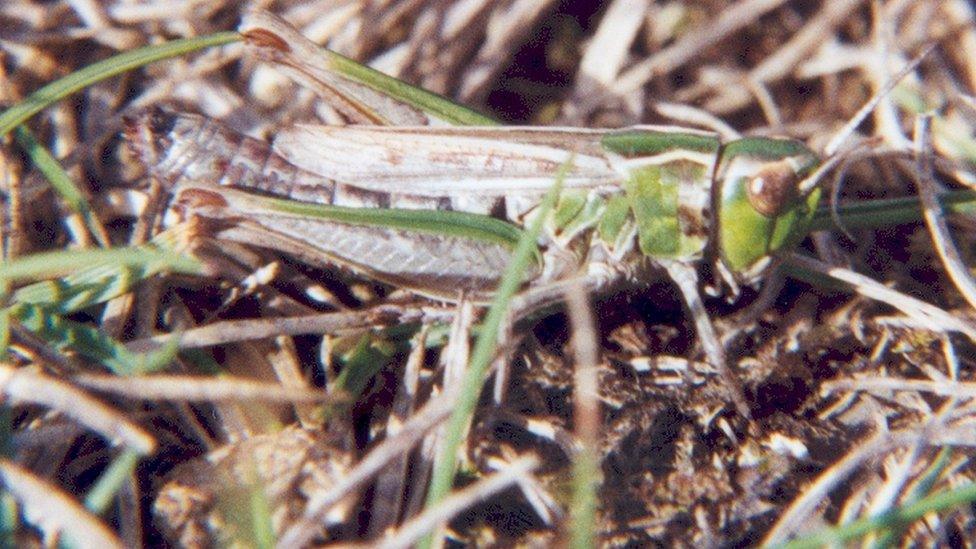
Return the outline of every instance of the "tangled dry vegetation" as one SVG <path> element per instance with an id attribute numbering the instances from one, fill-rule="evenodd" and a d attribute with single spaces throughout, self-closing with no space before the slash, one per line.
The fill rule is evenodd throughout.
<path id="1" fill-rule="evenodd" d="M 177 545 L 366 542 L 403 546 L 438 524 L 449 545 L 549 545 L 591 532 L 600 545 L 740 546 L 775 543 L 835 525 L 875 524 L 868 543 L 958 544 L 976 536 L 972 504 L 936 507 L 917 520 L 886 523 L 892 509 L 911 509 L 969 487 L 974 479 L 974 317 L 972 217 L 933 215 L 901 223 L 884 207 L 878 221 L 849 217 L 810 238 L 777 276 L 731 303 L 712 297 L 706 302 L 750 405 L 751 421 L 736 413 L 719 375 L 702 360 L 691 322 L 669 283 L 635 284 L 520 324 L 503 347 L 463 446 L 455 494 L 429 511 L 423 501 L 444 420 L 466 364 L 467 344 L 479 311 L 423 301 L 335 270 L 320 269 L 272 251 L 217 241 L 192 226 L 192 252 L 207 263 L 207 275 L 156 275 L 123 295 L 69 316 L 140 351 L 161 334 L 183 332 L 178 358 L 160 372 L 122 377 L 12 321 L 9 350 L 0 369 L 6 431 L 0 468 L 8 508 L 22 511 L 19 524 L 6 512 L 1 534 L 18 543 L 52 543 L 60 531 L 84 545 Z M 976 106 L 976 13 L 966 0 L 787 1 L 321 0 L 268 2 L 79 0 L 47 2 L 9 0 L 0 5 L 0 105 L 14 105 L 43 84 L 119 52 L 164 40 L 234 30 L 247 4 L 264 4 L 318 43 L 509 123 L 607 127 L 662 122 L 741 134 L 794 135 L 821 152 L 856 111 L 930 45 L 935 46 L 840 147 L 847 154 L 829 193 L 836 205 L 959 189 L 974 182 Z M 167 197 L 124 152 L 122 116 L 159 104 L 206 115 L 260 138 L 294 122 L 335 118 L 310 91 L 299 88 L 235 44 L 155 64 L 99 83 L 45 110 L 28 124 L 91 202 L 101 230 L 74 215 L 10 138 L 0 147 L 5 261 L 55 249 L 140 244 L 154 235 Z M 596 460 L 596 519 L 584 525 L 569 514 L 581 455 Z M 364 325 L 377 329 L 373 340 L 359 338 Z"/>

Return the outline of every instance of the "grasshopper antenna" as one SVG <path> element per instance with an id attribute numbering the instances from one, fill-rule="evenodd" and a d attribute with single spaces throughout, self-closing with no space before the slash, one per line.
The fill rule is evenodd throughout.
<path id="1" fill-rule="evenodd" d="M 856 129 L 878 105 L 883 98 L 891 92 L 898 83 L 917 68 L 920 64 L 935 48 L 936 44 L 930 44 L 924 48 L 922 52 L 914 58 L 869 99 L 849 121 L 835 134 L 824 148 L 825 160 L 821 166 L 800 183 L 799 190 L 801 196 L 805 196 L 813 191 L 826 174 L 845 159 L 847 155 L 838 153 L 840 149 L 850 138 Z"/>

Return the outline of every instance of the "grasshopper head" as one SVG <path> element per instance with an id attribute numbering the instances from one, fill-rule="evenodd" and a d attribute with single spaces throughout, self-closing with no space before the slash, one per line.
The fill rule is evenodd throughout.
<path id="1" fill-rule="evenodd" d="M 799 184 L 821 163 L 819 157 L 799 141 L 768 138 L 744 138 L 725 144 L 717 169 L 714 199 L 717 223 L 715 228 L 717 253 L 722 262 L 739 279 L 748 283 L 756 280 L 775 254 L 799 243 L 805 236 L 820 195 L 819 188 L 802 197 Z"/>

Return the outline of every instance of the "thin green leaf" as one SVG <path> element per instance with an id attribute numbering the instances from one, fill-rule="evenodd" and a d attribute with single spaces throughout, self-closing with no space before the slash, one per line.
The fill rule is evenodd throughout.
<path id="1" fill-rule="evenodd" d="M 3 307 L 0 311 L 0 357 L 5 356 L 9 347 L 10 341 L 10 314 L 9 309 Z"/>
<path id="2" fill-rule="evenodd" d="M 128 51 L 88 66 L 41 88 L 19 103 L 0 114 L 0 137 L 4 136 L 44 108 L 65 97 L 103 80 L 163 59 L 178 57 L 197 50 L 231 43 L 242 39 L 237 32 L 222 32 L 206 36 L 172 41 Z"/>
<path id="3" fill-rule="evenodd" d="M 532 260 L 537 238 L 547 217 L 557 201 L 565 178 L 572 166 L 572 158 L 561 166 L 554 183 L 539 206 L 538 213 L 524 232 L 518 242 L 483 323 L 472 352 L 469 366 L 461 382 L 460 392 L 453 412 L 447 423 L 443 451 L 443 458 L 433 472 L 425 506 L 429 510 L 446 496 L 452 485 L 456 467 L 455 457 L 461 445 L 465 429 L 473 415 L 491 360 L 495 353 L 499 331 L 508 309 L 508 305 L 522 284 L 524 273 Z M 433 537 L 429 536 L 419 545 L 430 548 Z"/>
<path id="4" fill-rule="evenodd" d="M 601 475 L 599 461 L 592 451 L 583 451 L 574 456 L 573 467 L 573 498 L 570 516 L 574 518 L 570 525 L 570 536 L 569 547 L 573 549 L 587 549 L 594 546 L 597 511 L 599 505 L 598 494 Z"/>
<path id="5" fill-rule="evenodd" d="M 277 540 L 274 530 L 272 518 L 273 508 L 266 491 L 261 484 L 254 484 L 249 492 L 248 500 L 250 513 L 250 536 L 244 539 L 252 543 L 256 549 L 274 549 Z"/>
<path id="6" fill-rule="evenodd" d="M 21 525 L 19 509 L 16 499 L 7 489 L 0 491 L 0 546 L 5 547 L 16 547 L 16 535 Z"/>
<path id="7" fill-rule="evenodd" d="M 85 498 L 84 505 L 95 514 L 101 514 L 105 512 L 125 482 L 129 479 L 141 456 L 137 452 L 130 450 L 124 450 L 103 472 L 95 484 L 89 491 Z"/>
<path id="8" fill-rule="evenodd" d="M 192 274 L 202 273 L 203 265 L 191 257 L 174 253 L 170 251 L 141 246 L 125 248 L 81 250 L 64 250 L 34 254 L 0 264 L 0 281 L 12 281 L 28 279 L 51 278 L 68 273 L 77 272 L 78 277 L 94 276 L 98 277 L 105 276 L 98 269 L 123 267 L 138 268 L 148 270 L 164 270 Z"/>
<path id="9" fill-rule="evenodd" d="M 908 505 L 903 506 L 877 516 L 865 518 L 839 527 L 826 529 L 775 547 L 786 549 L 812 549 L 828 545 L 842 543 L 860 538 L 873 533 L 885 531 L 892 528 L 903 526 L 920 519 L 929 513 L 944 511 L 976 501 L 976 483 L 971 483 L 949 491 L 938 493 Z"/>
<path id="10" fill-rule="evenodd" d="M 353 349 L 342 358 L 343 368 L 336 379 L 334 386 L 335 390 L 341 391 L 348 400 L 343 401 L 354 402 L 365 389 L 370 379 L 390 361 L 396 351 L 393 344 L 383 340 L 381 335 L 367 331 L 361 336 Z"/>
<path id="11" fill-rule="evenodd" d="M 906 499 L 905 503 L 909 504 L 920 500 L 929 494 L 931 490 L 949 465 L 952 459 L 953 449 L 949 445 L 940 449 L 937 456 L 920 476 Z M 891 528 L 882 536 L 873 543 L 871 547 L 881 548 L 898 546 L 898 541 L 904 534 L 905 526 Z"/>
<path id="12" fill-rule="evenodd" d="M 250 466 L 246 473 L 249 480 L 220 473 L 219 488 L 215 496 L 216 501 L 215 510 L 223 524 L 220 534 L 225 546 L 242 546 L 257 549 L 274 548 L 276 540 L 272 523 L 272 505 L 268 498 L 266 485 L 272 479 L 263 479 L 257 472 L 257 464 L 244 462 L 242 466 Z"/>
<path id="13" fill-rule="evenodd" d="M 90 233 L 102 247 L 110 247 L 109 238 L 103 226 L 94 213 L 84 195 L 77 187 L 59 163 L 42 144 L 38 142 L 30 130 L 24 126 L 20 126 L 15 129 L 15 138 L 31 159 L 33 163 L 46 178 L 72 211 L 81 217 Z"/>
<path id="14" fill-rule="evenodd" d="M 133 265 L 108 261 L 87 263 L 88 267 L 59 278 L 42 281 L 17 289 L 13 294 L 11 302 L 43 305 L 50 311 L 64 314 L 76 311 L 92 305 L 104 302 L 130 291 L 136 284 L 162 271 L 174 271 L 198 273 L 199 269 L 182 270 L 183 265 L 193 267 L 184 257 L 176 252 L 184 246 L 185 234 L 181 226 L 159 233 L 152 242 L 131 248 L 114 249 L 134 261 Z M 178 258 L 178 268 L 174 268 L 170 260 Z M 133 253 L 133 250 L 146 252 L 146 254 Z M 140 257 L 149 261 L 139 262 Z M 59 254 L 67 252 L 53 252 Z"/>
<path id="15" fill-rule="evenodd" d="M 886 227 L 904 223 L 921 222 L 922 218 L 920 202 L 917 196 L 893 199 L 864 200 L 837 206 L 836 210 L 846 229 L 853 229 Z M 945 212 L 972 215 L 976 215 L 976 191 L 968 190 L 961 190 L 944 193 L 939 198 Z M 818 209 L 811 223 L 811 231 L 832 230 L 837 228 L 831 216 L 829 205 Z"/>
<path id="16" fill-rule="evenodd" d="M 9 314 L 26 328 L 57 348 L 70 348 L 82 356 L 103 365 L 117 375 L 127 376 L 144 374 L 159 370 L 172 362 L 176 355 L 178 338 L 174 337 L 165 346 L 146 354 L 132 353 L 120 342 L 106 335 L 96 328 L 64 318 L 41 306 L 20 304 L 9 308 Z"/>

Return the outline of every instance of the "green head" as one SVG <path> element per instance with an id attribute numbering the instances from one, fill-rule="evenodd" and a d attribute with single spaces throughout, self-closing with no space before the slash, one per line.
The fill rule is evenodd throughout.
<path id="1" fill-rule="evenodd" d="M 775 254 L 795 246 L 806 236 L 809 224 L 820 197 L 819 188 L 802 197 L 799 188 L 801 182 L 817 168 L 820 158 L 803 144 L 794 140 L 766 138 L 744 138 L 730 142 L 724 146 L 717 169 L 715 194 L 717 249 L 720 259 L 737 278 L 745 282 L 756 281 Z"/>

